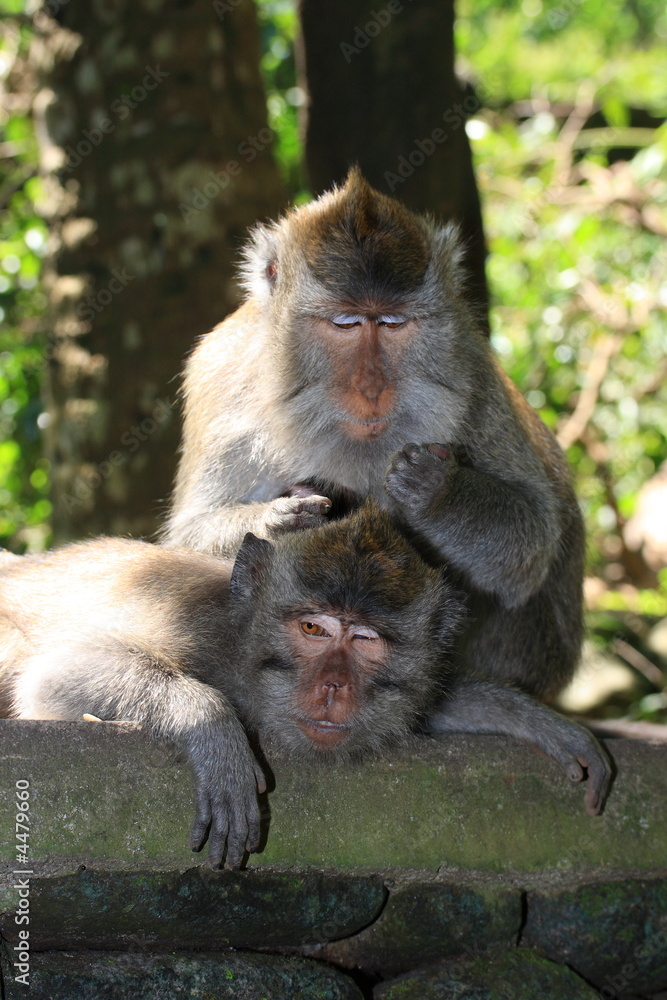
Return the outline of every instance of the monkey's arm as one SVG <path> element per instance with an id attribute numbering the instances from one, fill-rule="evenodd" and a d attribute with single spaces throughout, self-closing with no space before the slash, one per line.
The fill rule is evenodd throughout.
<path id="1" fill-rule="evenodd" d="M 80 720 L 85 712 L 106 721 L 137 721 L 151 734 L 166 740 L 189 761 L 195 778 L 196 812 L 189 839 L 192 850 L 200 850 L 208 836 L 210 863 L 219 868 L 226 854 L 226 868 L 239 868 L 245 851 L 257 851 L 260 834 L 260 817 L 257 792 L 266 790 L 265 778 L 249 747 L 248 740 L 231 704 L 216 689 L 185 673 L 177 665 L 161 662 L 155 655 L 128 648 L 126 644 L 109 637 L 96 637 L 63 644 L 54 639 L 52 652 L 39 652 L 24 661 L 14 695 L 14 713 L 18 718 Z"/>
<path id="2" fill-rule="evenodd" d="M 474 733 L 491 733 L 509 735 L 533 745 L 559 764 L 573 783 L 586 780 L 585 804 L 587 813 L 594 815 L 600 812 L 608 789 L 612 774 L 608 758 L 597 741 L 587 730 L 523 693 L 488 682 L 476 682 L 460 685 L 428 720 L 428 728 L 433 733 L 467 732 Z"/>
<path id="3" fill-rule="evenodd" d="M 204 511 L 191 510 L 186 507 L 175 508 L 166 529 L 163 542 L 168 545 L 186 546 L 197 551 L 223 556 L 235 556 L 247 532 L 251 532 L 259 537 L 273 539 L 282 533 L 321 525 L 331 504 L 328 498 L 317 495 L 307 496 L 282 496 L 268 502 L 253 502 L 237 504 Z"/>
<path id="4" fill-rule="evenodd" d="M 476 588 L 496 595 L 508 608 L 522 605 L 544 582 L 560 542 L 562 529 L 558 521 L 557 502 L 545 480 L 537 476 L 513 482 L 492 473 L 459 464 L 447 446 L 408 444 L 394 456 L 387 474 L 385 486 L 402 519 L 412 531 L 444 560 L 466 574 Z"/>

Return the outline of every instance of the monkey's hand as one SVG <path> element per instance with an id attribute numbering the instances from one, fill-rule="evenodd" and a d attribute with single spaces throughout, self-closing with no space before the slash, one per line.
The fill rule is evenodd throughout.
<path id="1" fill-rule="evenodd" d="M 263 518 L 262 528 L 264 534 L 271 538 L 286 532 L 321 526 L 325 522 L 327 514 L 331 507 L 331 501 L 326 497 L 317 495 L 281 497 L 271 502 Z"/>
<path id="2" fill-rule="evenodd" d="M 196 811 L 190 834 L 190 848 L 199 852 L 208 838 L 210 866 L 215 869 L 221 868 L 234 869 L 240 868 L 245 854 L 258 851 L 260 839 L 260 813 L 258 794 L 266 791 L 266 782 L 263 772 L 253 756 L 244 734 L 238 739 L 229 739 L 230 734 L 209 732 L 191 743 L 188 754 L 194 771 L 195 781 Z"/>
<path id="3" fill-rule="evenodd" d="M 609 759 L 601 746 L 589 731 L 526 694 L 491 682 L 481 681 L 464 683 L 454 690 L 435 712 L 429 716 L 428 727 L 432 733 L 460 732 L 500 733 L 526 741 L 536 750 L 559 764 L 569 779 L 578 783 L 586 779 L 585 808 L 590 815 L 595 815 L 601 811 L 612 775 Z"/>
<path id="4" fill-rule="evenodd" d="M 395 501 L 408 522 L 423 515 L 428 515 L 430 507 L 441 495 L 448 479 L 456 468 L 457 462 L 452 450 L 444 444 L 421 444 L 409 443 L 393 456 L 385 477 L 385 488 L 390 497 Z"/>
<path id="5" fill-rule="evenodd" d="M 586 779 L 584 803 L 586 811 L 589 815 L 596 815 L 601 811 L 612 776 L 612 772 L 609 760 L 601 746 L 590 732 L 574 722 L 558 717 L 562 725 L 545 732 L 543 738 L 536 741 L 536 747 L 560 765 L 569 779 L 577 784 Z"/>

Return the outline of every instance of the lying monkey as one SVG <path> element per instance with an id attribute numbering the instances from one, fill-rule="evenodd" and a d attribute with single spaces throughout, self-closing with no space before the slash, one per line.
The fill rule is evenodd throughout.
<path id="1" fill-rule="evenodd" d="M 48 554 L 13 560 L 0 574 L 0 702 L 5 714 L 27 719 L 80 720 L 85 713 L 103 720 L 135 720 L 156 736 L 166 737 L 189 761 L 195 777 L 196 814 L 190 837 L 191 848 L 199 850 L 208 837 L 211 865 L 238 868 L 245 852 L 256 851 L 260 836 L 258 797 L 267 786 L 246 734 L 256 735 L 263 746 L 281 746 L 295 756 L 362 757 L 406 735 L 419 715 L 432 703 L 442 682 L 443 662 L 464 614 L 458 597 L 439 571 L 429 568 L 395 529 L 388 515 L 371 502 L 350 519 L 326 525 L 321 530 L 287 534 L 274 544 L 248 534 L 233 564 L 215 557 L 128 540 L 107 538 L 73 545 Z"/>
<path id="2" fill-rule="evenodd" d="M 464 613 L 459 596 L 441 571 L 428 566 L 374 501 L 367 501 L 356 514 L 313 530 L 283 534 L 274 544 L 248 533 L 234 563 L 182 549 L 165 549 L 138 541 L 106 539 L 76 544 L 46 555 L 14 560 L 0 575 L 0 700 L 7 714 L 26 719 L 79 719 L 86 713 L 105 720 L 135 720 L 182 751 L 194 769 L 197 809 L 189 843 L 197 851 L 208 838 L 212 866 L 239 867 L 245 851 L 256 851 L 259 839 L 258 793 L 266 789 L 263 773 L 253 754 L 247 732 L 265 748 L 281 747 L 295 757 L 361 758 L 407 735 L 419 717 L 440 706 L 430 720 L 431 731 L 504 732 L 527 740 L 560 763 L 570 778 L 579 782 L 588 768 L 588 811 L 598 812 L 610 777 L 606 757 L 591 735 L 526 694 L 465 674 L 461 661 L 447 656 L 462 629 Z"/>

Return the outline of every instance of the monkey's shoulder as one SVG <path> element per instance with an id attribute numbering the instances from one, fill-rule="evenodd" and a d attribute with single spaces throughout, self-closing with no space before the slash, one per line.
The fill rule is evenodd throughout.
<path id="1" fill-rule="evenodd" d="M 265 322 L 263 310 L 259 303 L 251 299 L 243 303 L 232 313 L 227 316 L 210 331 L 201 338 L 190 361 L 202 358 L 219 361 L 224 355 L 257 350 Z"/>
<path id="2" fill-rule="evenodd" d="M 537 412 L 533 409 L 519 389 L 504 371 L 499 367 L 500 376 L 510 405 L 534 451 L 539 455 L 547 475 L 561 484 L 569 482 L 570 473 L 567 461 L 555 435 L 546 425 Z"/>

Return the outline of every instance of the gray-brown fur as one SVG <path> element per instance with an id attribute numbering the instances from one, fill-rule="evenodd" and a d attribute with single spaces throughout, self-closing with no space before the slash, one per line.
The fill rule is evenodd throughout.
<path id="1" fill-rule="evenodd" d="M 471 623 L 459 644 L 461 684 L 478 685 L 488 701 L 494 684 L 499 685 L 498 704 L 508 705 L 505 691 L 516 691 L 515 712 L 506 712 L 505 728 L 494 710 L 495 731 L 516 731 L 518 714 L 526 711 L 526 696 L 551 697 L 569 681 L 578 660 L 582 635 L 583 524 L 564 458 L 553 436 L 502 371 L 462 297 L 461 251 L 455 230 L 414 215 L 373 190 L 355 170 L 343 187 L 267 226 L 258 227 L 248 247 L 244 272 L 248 301 L 200 342 L 188 363 L 184 384 L 185 412 L 183 451 L 165 543 L 190 545 L 203 552 L 234 553 L 247 529 L 272 538 L 280 528 L 324 522 L 321 497 L 370 496 L 389 509 L 432 563 L 446 565 L 468 596 Z M 397 355 L 391 331 L 381 330 L 372 382 L 381 368 L 392 394 L 391 413 L 382 413 L 384 432 L 358 440 L 345 433 L 343 391 L 319 334 L 338 312 L 359 312 L 372 333 L 381 313 L 400 311 L 412 332 Z M 547 743 L 569 723 L 539 709 L 539 729 L 547 726 Z M 436 713 L 443 729 L 457 717 L 450 700 Z M 357 396 L 372 415 L 379 405 L 363 384 Z M 301 495 L 289 495 L 294 484 L 311 484 L 315 506 Z M 574 741 L 581 757 L 595 757 L 582 730 Z M 597 753 L 598 791 L 608 781 L 605 759 Z M 461 713 L 460 726 L 474 726 L 471 713 Z"/>
<path id="2" fill-rule="evenodd" d="M 134 720 L 169 741 L 187 757 L 194 771 L 197 808 L 190 841 L 195 850 L 208 838 L 211 863 L 238 867 L 245 851 L 256 850 L 259 837 L 258 791 L 266 787 L 247 735 L 267 753 L 276 745 L 299 757 L 312 756 L 334 760 L 363 755 L 404 738 L 446 682 L 444 663 L 463 615 L 461 603 L 441 574 L 425 565 L 413 548 L 395 529 L 388 514 L 370 503 L 348 520 L 328 524 L 320 531 L 287 533 L 274 545 L 249 535 L 234 563 L 180 549 L 165 549 L 137 541 L 105 539 L 74 545 L 44 556 L 22 558 L 0 573 L 0 699 L 7 716 L 78 720 L 86 713 L 103 720 Z M 294 616 L 320 613 L 378 631 L 383 652 L 369 673 L 355 672 L 355 664 L 324 663 L 326 685 L 345 688 L 344 739 L 334 746 L 312 741 L 299 723 L 298 690 L 321 719 L 329 719 L 329 709 L 320 705 L 309 663 L 296 653 L 286 625 Z"/>

